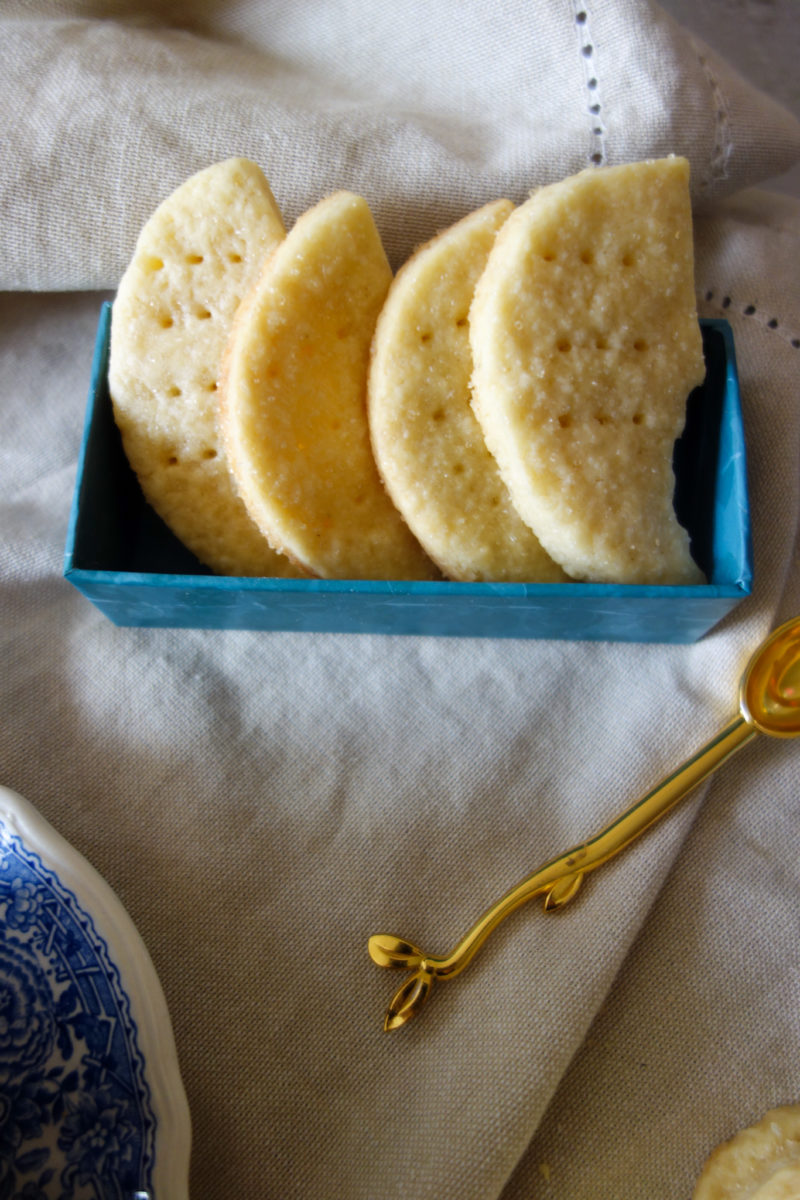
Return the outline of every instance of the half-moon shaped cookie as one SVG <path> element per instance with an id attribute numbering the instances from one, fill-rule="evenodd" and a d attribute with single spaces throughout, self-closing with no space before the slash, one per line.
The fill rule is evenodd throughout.
<path id="1" fill-rule="evenodd" d="M 634 584 L 697 584 L 705 581 L 691 557 L 688 535 L 678 523 L 673 506 L 673 446 L 684 425 L 688 394 L 703 381 L 705 369 L 694 292 L 692 227 L 686 159 L 671 158 L 616 167 L 591 169 L 537 191 L 507 219 L 499 233 L 476 291 L 470 315 L 474 408 L 518 511 L 554 559 L 577 579 Z"/>
<path id="2" fill-rule="evenodd" d="M 231 468 L 249 513 L 270 542 L 312 573 L 325 578 L 430 579 L 436 572 L 390 499 L 379 476 L 370 444 L 366 407 L 367 373 L 370 343 L 392 276 L 368 203 L 356 194 L 338 191 L 304 213 L 271 257 L 235 322 L 226 354 L 221 395 L 224 434 Z"/>
<path id="3" fill-rule="evenodd" d="M 218 428 L 218 382 L 222 356 L 239 302 L 258 277 L 265 259 L 284 236 L 284 225 L 267 181 L 255 162 L 231 158 L 193 175 L 159 206 L 141 230 L 131 261 L 122 278 L 112 309 L 109 381 L 115 419 L 120 430 L 126 455 L 150 504 L 183 543 L 202 561 L 221 574 L 256 576 L 298 575 L 297 567 L 273 550 L 247 513 L 228 470 Z"/>
<path id="4" fill-rule="evenodd" d="M 561 581 L 567 578 L 516 511 L 469 402 L 472 359 L 469 340 L 468 315 L 476 283 L 482 272 L 499 228 L 514 209 L 510 201 L 500 199 L 472 213 L 419 249 L 394 278 L 376 328 L 369 380 L 369 419 L 376 461 L 390 495 L 426 551 L 449 578 L 465 581 Z"/>

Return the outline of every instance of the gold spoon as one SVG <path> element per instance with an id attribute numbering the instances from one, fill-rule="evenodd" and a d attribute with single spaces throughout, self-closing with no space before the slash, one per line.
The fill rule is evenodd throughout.
<path id="1" fill-rule="evenodd" d="M 383 1027 L 387 1031 L 399 1028 L 418 1012 L 437 980 L 452 978 L 465 968 L 497 925 L 530 898 L 543 894 L 545 912 L 560 908 L 576 895 L 585 874 L 609 860 L 671 808 L 739 748 L 759 733 L 786 739 L 800 734 L 800 615 L 777 628 L 752 656 L 740 682 L 738 714 L 719 734 L 655 788 L 594 837 L 540 867 L 489 908 L 446 957 L 427 955 L 408 941 L 386 933 L 371 936 L 367 947 L 372 960 L 381 967 L 403 967 L 413 971 L 391 999 Z"/>

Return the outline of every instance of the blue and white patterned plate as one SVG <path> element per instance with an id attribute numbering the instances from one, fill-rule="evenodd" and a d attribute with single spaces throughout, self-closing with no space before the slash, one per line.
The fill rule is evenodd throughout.
<path id="1" fill-rule="evenodd" d="M 87 861 L 57 833 L 25 799 L 0 786 L 0 1200 L 184 1200 L 188 1195 L 190 1119 L 165 998 L 145 946 L 117 897 Z"/>

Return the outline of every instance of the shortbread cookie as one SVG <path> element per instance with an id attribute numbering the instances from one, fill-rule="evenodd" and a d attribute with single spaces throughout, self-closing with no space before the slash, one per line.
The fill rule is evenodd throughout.
<path id="1" fill-rule="evenodd" d="M 434 569 L 386 493 L 372 456 L 366 412 L 367 357 L 377 318 L 391 281 L 391 271 L 366 200 L 349 192 L 337 192 L 303 214 L 269 260 L 255 288 L 237 316 L 226 353 L 221 392 L 223 427 L 230 464 L 248 511 L 270 541 L 309 571 L 323 578 L 430 578 Z"/>
<path id="2" fill-rule="evenodd" d="M 471 354 L 467 316 L 473 293 L 499 228 L 514 209 L 510 201 L 499 200 L 474 212 L 421 248 L 401 269 L 392 284 L 376 329 L 369 380 L 369 420 L 376 461 L 390 495 L 427 553 L 446 575 L 455 580 L 551 581 L 567 579 L 516 512 L 470 404 Z"/>
<path id="3" fill-rule="evenodd" d="M 109 383 L 115 418 L 121 432 L 124 449 L 147 500 L 177 536 L 203 562 L 221 574 L 257 576 L 298 575 L 296 567 L 272 549 L 248 515 L 229 473 L 217 427 L 218 381 L 222 355 L 240 299 L 256 280 L 267 255 L 285 235 L 282 219 L 266 179 L 254 162 L 233 158 L 210 167 L 190 178 L 161 204 L 142 229 L 131 262 L 122 279 L 112 309 Z"/>
<path id="4" fill-rule="evenodd" d="M 697 584 L 705 580 L 690 556 L 688 533 L 678 524 L 673 506 L 672 446 L 684 427 L 687 395 L 703 381 L 705 370 L 694 294 L 692 228 L 686 159 L 671 158 L 616 167 L 592 169 L 536 192 L 508 218 L 498 235 L 477 288 L 470 315 L 474 409 L 518 511 L 554 559 L 576 578 L 630 584 Z"/>
<path id="5" fill-rule="evenodd" d="M 796 1200 L 800 1195 L 800 1104 L 771 1109 L 757 1124 L 738 1133 L 729 1141 L 718 1147 L 708 1159 L 695 1187 L 692 1200 Z"/>

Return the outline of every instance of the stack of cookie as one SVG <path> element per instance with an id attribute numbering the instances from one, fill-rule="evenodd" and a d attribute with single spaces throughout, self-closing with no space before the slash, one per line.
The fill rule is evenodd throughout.
<path id="1" fill-rule="evenodd" d="M 191 178 L 159 207 L 143 230 L 113 306 L 109 380 L 114 410 L 129 460 L 149 502 L 198 558 L 222 574 L 365 579 L 562 582 L 568 579 L 659 584 L 703 582 L 673 508 L 672 450 L 685 422 L 686 397 L 705 375 L 695 303 L 687 162 L 669 159 L 587 171 L 536 192 L 519 208 L 501 199 L 467 216 L 417 251 L 393 278 L 367 201 L 351 192 L 336 192 L 302 215 L 287 234 L 267 181 L 256 165 L 240 158 L 220 163 Z"/>

